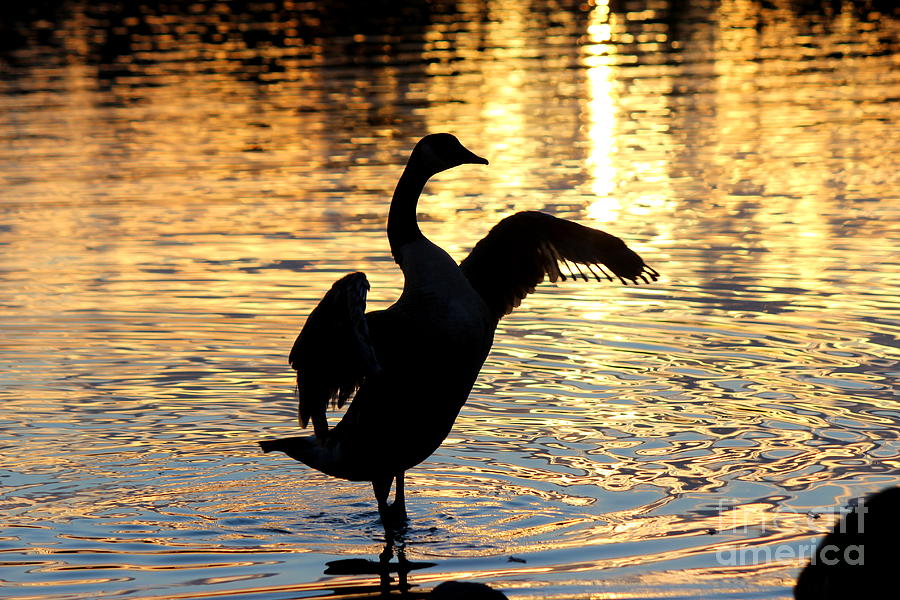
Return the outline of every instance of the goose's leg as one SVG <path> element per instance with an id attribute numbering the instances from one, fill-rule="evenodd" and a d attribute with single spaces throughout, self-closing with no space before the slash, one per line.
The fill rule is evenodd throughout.
<path id="1" fill-rule="evenodd" d="M 382 522 L 386 527 L 390 525 L 391 518 L 390 509 L 391 508 L 387 501 L 393 477 L 385 477 L 373 480 L 373 490 L 377 503 L 379 512 Z"/>
<path id="2" fill-rule="evenodd" d="M 391 508 L 395 520 L 399 522 L 405 522 L 407 518 L 404 489 L 404 472 L 400 471 L 395 477 L 395 498 Z"/>

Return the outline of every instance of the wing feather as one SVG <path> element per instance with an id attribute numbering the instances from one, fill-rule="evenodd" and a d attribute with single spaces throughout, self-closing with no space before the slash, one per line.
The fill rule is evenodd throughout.
<path id="1" fill-rule="evenodd" d="M 323 439 L 327 436 L 328 428 L 325 412 L 329 403 L 341 408 L 371 374 L 378 372 L 379 366 L 370 338 L 365 312 L 367 291 L 370 287 L 364 273 L 350 273 L 335 282 L 306 320 L 290 352 L 289 363 L 297 372 L 298 409 L 301 427 L 306 427 L 311 417 L 317 438 Z"/>
<path id="2" fill-rule="evenodd" d="M 469 281 L 482 297 L 498 320 L 518 306 L 524 297 L 546 278 L 553 282 L 568 279 L 559 264 L 564 265 L 573 279 L 612 281 L 615 275 L 622 283 L 657 280 L 659 274 L 650 267 L 620 239 L 610 234 L 541 212 L 527 211 L 517 213 L 500 221 L 473 249 L 460 266 Z"/>

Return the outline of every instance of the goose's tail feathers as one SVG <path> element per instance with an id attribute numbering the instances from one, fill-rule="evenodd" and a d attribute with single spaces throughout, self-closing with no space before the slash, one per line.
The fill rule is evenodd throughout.
<path id="1" fill-rule="evenodd" d="M 321 447 L 314 436 L 304 436 L 300 437 L 295 437 L 267 440 L 260 441 L 259 445 L 264 453 L 269 453 L 275 451 L 283 452 L 294 459 L 314 467 L 316 467 L 309 462 Z"/>
<path id="2" fill-rule="evenodd" d="M 332 443 L 323 443 L 314 436 L 303 436 L 259 441 L 259 445 L 263 452 L 268 453 L 275 451 L 283 452 L 288 456 L 306 465 L 329 475 L 350 480 L 371 480 L 366 473 L 342 460 L 341 445 Z"/>

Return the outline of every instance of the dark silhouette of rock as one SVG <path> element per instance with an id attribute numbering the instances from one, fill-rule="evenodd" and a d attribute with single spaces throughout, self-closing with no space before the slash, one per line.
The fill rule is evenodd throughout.
<path id="1" fill-rule="evenodd" d="M 849 512 L 842 517 L 831 533 L 827 534 L 817 547 L 814 555 L 801 573 L 794 589 L 794 595 L 797 600 L 831 600 L 888 598 L 897 596 L 896 574 L 893 569 L 897 553 L 897 543 L 900 538 L 900 486 L 881 491 L 862 500 Z"/>
<path id="2" fill-rule="evenodd" d="M 507 596 L 498 590 L 491 588 L 484 584 L 472 582 L 451 581 L 440 584 L 433 589 L 430 596 L 431 600 L 506 600 Z"/>

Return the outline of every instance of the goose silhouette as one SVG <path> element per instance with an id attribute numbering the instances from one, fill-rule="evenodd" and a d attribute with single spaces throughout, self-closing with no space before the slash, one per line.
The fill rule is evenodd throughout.
<path id="1" fill-rule="evenodd" d="M 362 272 L 351 273 L 336 281 L 307 319 L 292 348 L 288 361 L 297 372 L 300 425 L 305 428 L 311 419 L 315 435 L 260 441 L 263 452 L 279 451 L 332 477 L 371 482 L 384 527 L 400 527 L 406 520 L 404 473 L 430 456 L 446 438 L 468 396 L 491 347 L 495 328 L 543 279 L 566 280 L 560 262 L 585 279 L 650 282 L 659 275 L 614 235 L 540 212 L 520 212 L 499 221 L 460 264 L 422 234 L 416 218 L 417 201 L 429 177 L 462 164 L 489 164 L 467 149 L 450 133 L 428 134 L 417 143 L 398 182 L 390 204 L 387 231 L 391 252 L 405 279 L 401 296 L 389 309 L 364 312 L 369 283 Z M 329 403 L 341 407 L 353 397 L 340 422 L 330 429 L 325 415 Z M 387 503 L 391 487 L 395 482 L 395 502 Z"/>

